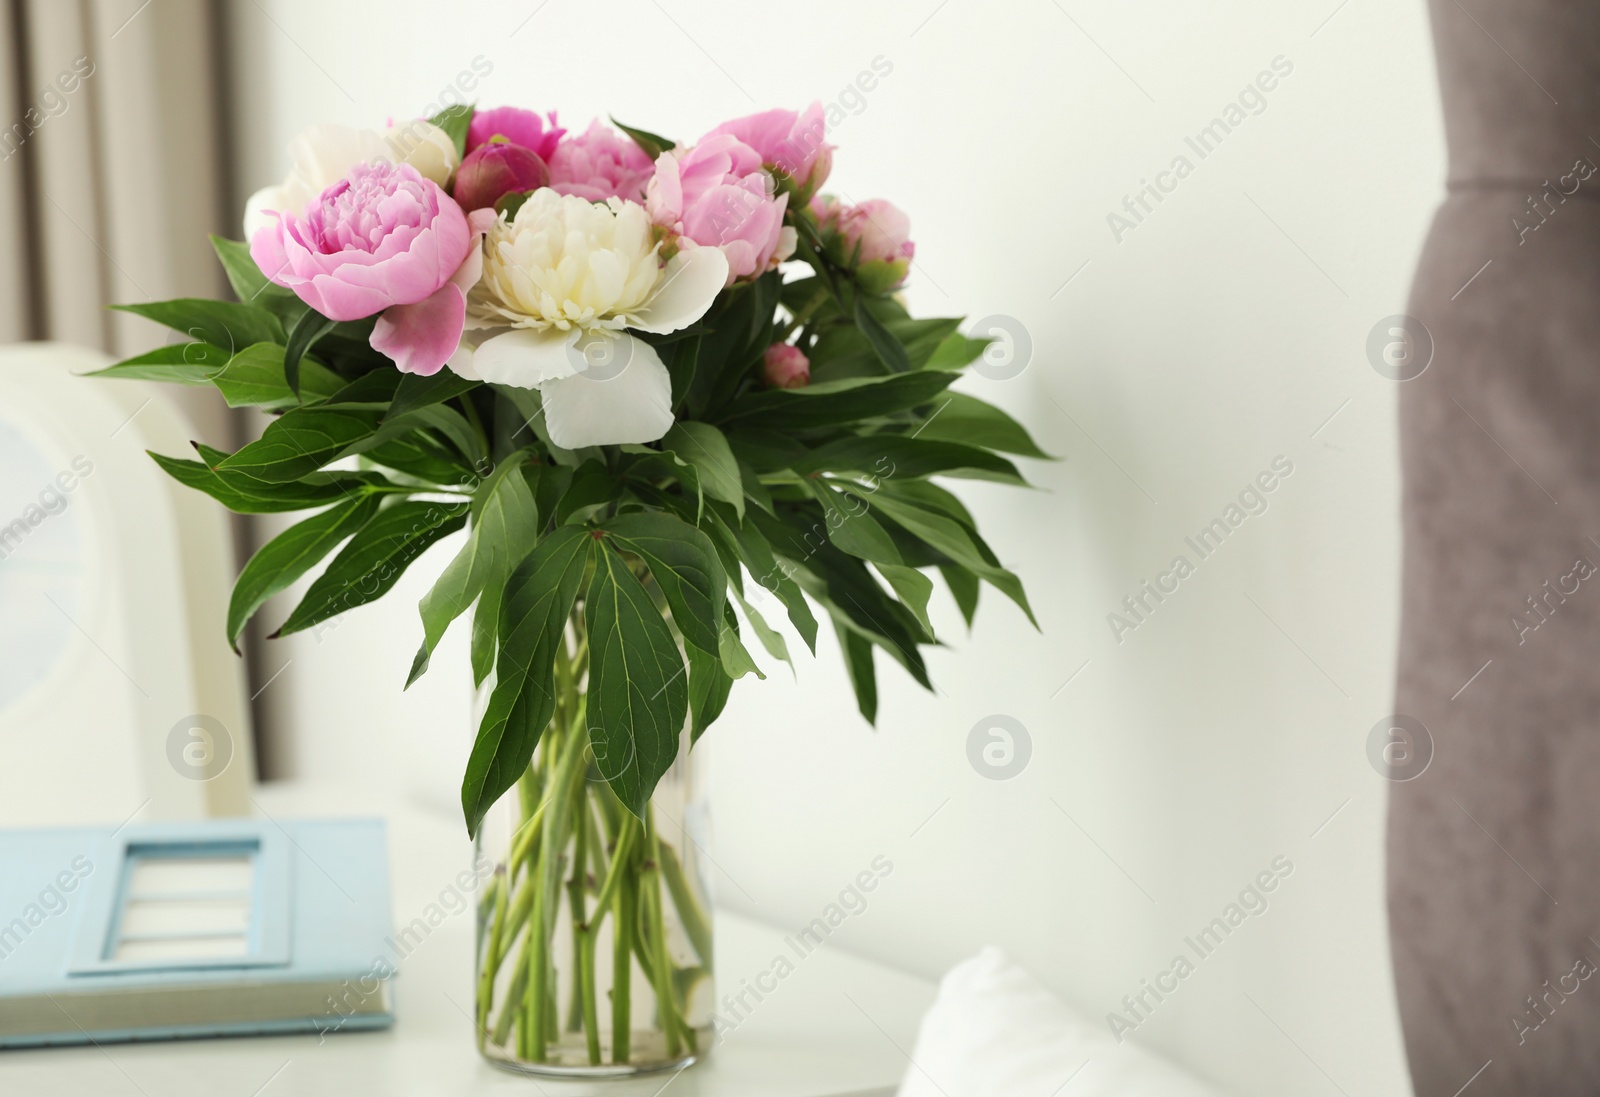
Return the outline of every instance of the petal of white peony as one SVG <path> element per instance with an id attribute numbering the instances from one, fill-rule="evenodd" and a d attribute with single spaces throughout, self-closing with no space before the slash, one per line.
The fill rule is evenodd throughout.
<path id="1" fill-rule="evenodd" d="M 578 449 L 586 446 L 652 442 L 659 439 L 673 426 L 670 374 L 652 346 L 624 333 L 617 341 L 628 345 L 617 349 L 627 355 L 626 364 L 613 375 L 609 370 L 594 369 L 539 386 L 551 442 L 565 449 Z M 607 377 L 600 381 L 590 374 Z"/>
<path id="2" fill-rule="evenodd" d="M 246 204 L 243 217 L 244 239 L 247 243 L 252 240 L 259 229 L 273 225 L 275 221 L 268 213 L 274 211 L 295 216 L 301 211 L 287 208 L 287 188 L 279 184 L 262 188 L 251 195 Z"/>
<path id="3" fill-rule="evenodd" d="M 395 162 L 410 164 L 424 177 L 443 187 L 459 163 L 454 142 L 444 130 L 422 119 L 411 119 L 390 127 L 382 136 L 390 156 Z"/>
<path id="4" fill-rule="evenodd" d="M 304 130 L 291 141 L 289 150 L 294 166 L 294 173 L 311 191 L 310 198 L 320 194 L 322 190 L 343 178 L 358 164 L 391 159 L 392 152 L 389 144 L 377 132 L 329 124 L 319 124 Z"/>
<path id="5" fill-rule="evenodd" d="M 666 265 L 661 282 L 650 299 L 635 314 L 629 326 L 650 333 L 665 334 L 687 327 L 702 317 L 728 281 L 728 261 L 716 247 L 693 247 L 680 252 Z"/>
<path id="6" fill-rule="evenodd" d="M 582 361 L 581 355 L 569 353 L 568 344 L 575 341 L 580 332 L 563 332 L 553 329 L 542 332 L 518 329 L 490 338 L 479 345 L 472 359 L 472 368 L 484 381 L 522 388 L 531 388 L 573 375 Z"/>
<path id="7" fill-rule="evenodd" d="M 475 368 L 475 348 L 464 340 L 446 362 L 446 367 L 459 376 L 469 380 L 479 381 L 484 380 Z"/>

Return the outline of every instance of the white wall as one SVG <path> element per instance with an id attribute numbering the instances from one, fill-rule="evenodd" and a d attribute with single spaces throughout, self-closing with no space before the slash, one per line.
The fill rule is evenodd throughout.
<path id="1" fill-rule="evenodd" d="M 861 726 L 833 646 L 762 684 L 742 683 L 714 735 L 720 900 L 786 926 L 808 922 L 874 854 L 888 854 L 897 870 L 842 932 L 843 945 L 932 975 L 989 941 L 1003 945 L 1096 1019 L 1169 965 L 1191 936 L 1280 854 L 1295 868 L 1252 918 L 1138 1029 L 1138 1037 L 1238 1093 L 1408 1093 L 1389 979 L 1380 869 L 1384 784 L 1365 760 L 1367 730 L 1390 710 L 1398 554 L 1393 388 L 1367 364 L 1364 341 L 1377 319 L 1398 312 L 1442 174 L 1442 144 L 1423 6 L 1309 0 L 1212 3 L 928 0 L 773 7 L 691 0 L 633 3 L 522 2 L 364 5 L 268 0 L 236 6 L 234 51 L 244 185 L 281 176 L 288 137 L 316 120 L 368 125 L 423 109 L 478 54 L 494 64 L 479 101 L 556 109 L 579 127 L 597 112 L 689 139 L 728 115 L 834 97 L 879 54 L 894 68 L 838 132 L 834 189 L 856 198 L 887 195 L 911 213 L 920 251 L 910 299 L 922 314 L 1011 315 L 1031 334 L 1033 357 L 1015 380 L 970 379 L 967 389 L 1012 409 L 1063 462 L 1029 468 L 1042 490 L 1029 494 L 976 485 L 965 492 L 999 552 L 1029 583 L 1043 633 L 989 591 L 970 637 L 944 605 L 946 649 L 931 657 L 939 697 L 885 667 L 880 728 Z M 383 607 L 353 615 L 319 645 L 301 641 L 274 693 L 297 773 L 401 782 L 448 806 L 467 733 L 465 674 L 440 659 L 424 696 L 396 692 L 417 640 L 418 573 Z M 1033 744 L 1030 765 L 1010 782 L 985 780 L 967 760 L 968 729 L 992 713 L 1021 720 Z M 1183 543 L 1281 454 L 1295 470 L 1212 558 L 1201 562 Z M 1203 162 L 1184 144 L 1279 55 L 1294 68 Z M 1114 641 L 1106 614 L 1182 552 L 1198 567 L 1140 628 Z M 1142 224 L 1116 241 L 1106 215 L 1182 153 L 1195 169 Z"/>

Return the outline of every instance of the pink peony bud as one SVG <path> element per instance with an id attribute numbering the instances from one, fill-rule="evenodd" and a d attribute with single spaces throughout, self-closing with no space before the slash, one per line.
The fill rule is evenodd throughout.
<path id="1" fill-rule="evenodd" d="M 768 386 L 775 388 L 794 389 L 804 387 L 810 383 L 810 360 L 798 347 L 785 343 L 777 343 L 766 348 L 763 357 L 763 377 Z"/>
<path id="2" fill-rule="evenodd" d="M 533 151 L 548 164 L 566 131 L 558 125 L 555 112 L 551 112 L 542 119 L 536 112 L 514 107 L 501 107 L 475 111 L 469 124 L 466 147 L 468 153 L 498 137 Z"/>
<path id="3" fill-rule="evenodd" d="M 538 154 L 526 147 L 508 142 L 491 140 L 468 153 L 457 170 L 452 196 L 465 211 L 491 207 L 505 194 L 535 190 L 548 185 L 550 174 L 547 164 Z"/>
<path id="4" fill-rule="evenodd" d="M 883 293 L 898 287 L 905 281 L 916 248 L 910 237 L 909 219 L 901 210 L 885 200 L 873 199 L 854 206 L 835 202 L 813 203 L 813 211 L 818 213 L 826 237 L 831 235 L 830 248 L 836 260 L 855 267 L 860 284 L 871 293 Z"/>

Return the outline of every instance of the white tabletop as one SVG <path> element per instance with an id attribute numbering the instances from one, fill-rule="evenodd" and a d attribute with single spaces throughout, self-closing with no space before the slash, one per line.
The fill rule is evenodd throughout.
<path id="1" fill-rule="evenodd" d="M 0 1052 L 0 1094 L 15 1097 L 342 1097 L 450 1097 L 457 1094 L 545 1094 L 562 1097 L 596 1094 L 649 1097 L 670 1086 L 672 1097 L 821 1097 L 890 1094 L 906 1070 L 918 1021 L 933 999 L 933 984 L 823 945 L 805 958 L 700 1063 L 680 1072 L 648 1075 L 631 1081 L 577 1084 L 509 1075 L 484 1063 L 475 1049 L 472 1019 L 472 918 L 463 913 L 451 916 L 398 965 L 396 1026 L 384 1032 L 131 1044 Z M 353 800 L 350 791 L 266 785 L 253 796 L 258 810 L 272 818 L 381 815 L 388 820 L 396 922 L 410 923 L 470 861 L 471 848 L 458 823 L 443 812 Z M 721 913 L 715 921 L 719 996 L 760 972 L 771 971 L 776 955 L 791 956 L 780 931 Z"/>

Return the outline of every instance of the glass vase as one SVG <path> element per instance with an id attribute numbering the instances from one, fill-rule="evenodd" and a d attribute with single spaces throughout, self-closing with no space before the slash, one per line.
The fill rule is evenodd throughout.
<path id="1" fill-rule="evenodd" d="M 587 652 L 581 605 L 569 624 L 565 648 L 556 656 L 556 712 L 518 783 L 491 808 L 478 833 L 475 852 L 496 866 L 479 904 L 475 956 L 476 1016 L 479 1051 L 495 1066 L 523 1073 L 562 1076 L 614 1076 L 683 1067 L 709 1048 L 714 997 L 710 902 L 702 865 L 707 825 L 702 751 L 689 752 L 689 735 L 680 736 L 679 756 L 657 787 L 641 819 L 628 810 L 599 775 L 583 712 Z"/>

